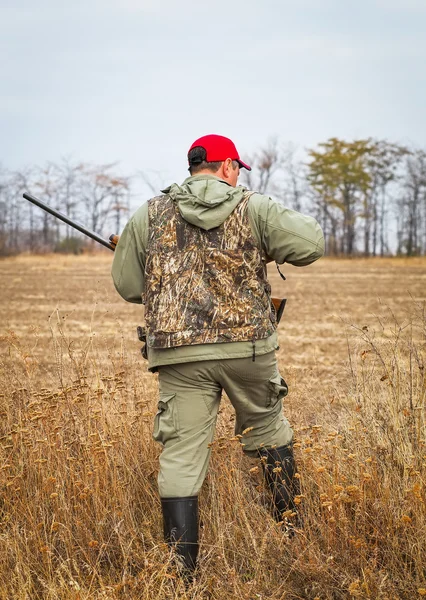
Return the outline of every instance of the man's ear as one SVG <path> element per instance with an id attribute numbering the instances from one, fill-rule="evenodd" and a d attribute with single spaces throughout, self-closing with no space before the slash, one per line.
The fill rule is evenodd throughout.
<path id="1" fill-rule="evenodd" d="M 228 158 L 223 162 L 223 170 L 225 177 L 228 177 L 233 169 L 232 166 L 232 159 Z"/>

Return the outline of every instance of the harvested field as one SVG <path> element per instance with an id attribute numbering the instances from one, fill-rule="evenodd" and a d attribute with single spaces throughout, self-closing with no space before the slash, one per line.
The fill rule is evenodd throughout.
<path id="1" fill-rule="evenodd" d="M 126 304 L 115 291 L 110 276 L 111 253 L 90 256 L 23 256 L 0 261 L 0 278 L 3 293 L 0 303 L 0 600 L 137 599 L 203 598 L 220 599 L 340 599 L 351 598 L 412 599 L 426 594 L 426 259 L 323 259 L 308 268 L 283 267 L 287 282 L 281 281 L 274 267 L 269 268 L 274 295 L 289 298 L 280 329 L 279 367 L 290 388 L 285 410 L 296 431 L 296 454 L 301 480 L 305 527 L 291 542 L 269 516 L 259 465 L 243 456 L 233 436 L 233 414 L 224 398 L 209 474 L 201 495 L 202 544 L 199 576 L 187 591 L 174 573 L 168 549 L 162 542 L 160 509 L 156 488 L 158 447 L 151 439 L 152 420 L 156 410 L 156 376 L 148 373 L 140 355 L 135 329 L 142 321 L 142 306 Z"/>

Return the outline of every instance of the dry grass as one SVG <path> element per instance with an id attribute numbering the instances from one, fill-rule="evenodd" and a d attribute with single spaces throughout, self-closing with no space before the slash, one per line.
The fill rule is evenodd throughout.
<path id="1" fill-rule="evenodd" d="M 156 402 L 156 377 L 146 372 L 134 331 L 141 318 L 141 307 L 124 304 L 115 292 L 109 277 L 110 253 L 91 257 L 22 257 L 0 261 L 3 297 L 0 303 L 1 338 L 0 381 L 0 599 L 21 600 L 210 598 L 215 599 L 338 599 L 349 598 L 412 599 L 426 595 L 426 424 L 425 407 L 426 313 L 426 260 L 324 260 L 306 269 L 285 268 L 286 284 L 270 269 L 275 294 L 285 293 L 289 299 L 280 333 L 279 365 L 291 388 L 285 409 L 296 430 L 296 450 L 303 491 L 304 530 L 290 543 L 269 515 L 260 475 L 233 440 L 233 413 L 224 400 L 209 474 L 201 495 L 202 544 L 199 577 L 187 592 L 175 576 L 167 547 L 162 543 L 160 510 L 156 487 L 158 447 L 150 438 Z"/>

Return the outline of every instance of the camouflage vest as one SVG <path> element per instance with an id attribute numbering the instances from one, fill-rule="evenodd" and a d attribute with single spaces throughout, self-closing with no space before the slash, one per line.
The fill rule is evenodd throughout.
<path id="1" fill-rule="evenodd" d="M 253 192 L 246 192 L 238 205 L 221 226 L 208 231 L 192 225 L 183 219 L 175 202 L 167 195 L 157 197 L 148 201 L 149 235 L 146 269 L 145 317 L 148 347 L 165 348 L 198 344 L 249 341 L 269 337 L 276 329 L 275 312 L 271 310 L 270 287 L 266 277 L 266 267 L 250 226 L 247 207 L 249 199 Z"/>

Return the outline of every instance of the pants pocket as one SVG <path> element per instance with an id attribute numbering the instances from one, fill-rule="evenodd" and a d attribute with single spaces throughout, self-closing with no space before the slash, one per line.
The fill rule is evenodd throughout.
<path id="1" fill-rule="evenodd" d="M 288 393 L 288 387 L 285 381 L 278 372 L 273 377 L 269 379 L 269 390 L 267 402 L 268 407 L 274 406 L 277 402 L 281 401 Z"/>
<path id="2" fill-rule="evenodd" d="M 177 419 L 177 412 L 175 404 L 173 400 L 177 394 L 164 394 L 159 396 L 158 409 L 154 419 L 153 436 L 154 440 L 164 445 L 170 440 L 177 437 L 178 426 Z"/>

